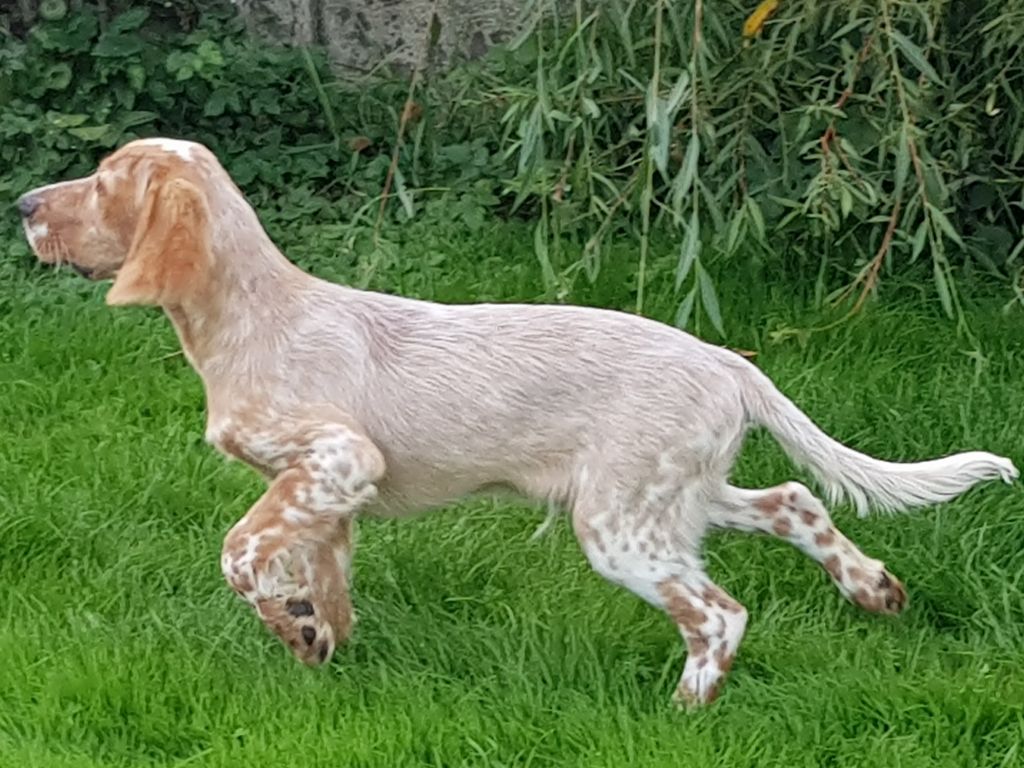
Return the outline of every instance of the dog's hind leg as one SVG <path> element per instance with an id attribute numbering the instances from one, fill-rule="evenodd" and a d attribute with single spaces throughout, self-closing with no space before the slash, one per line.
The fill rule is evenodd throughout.
<path id="1" fill-rule="evenodd" d="M 652 484 L 636 493 L 618 494 L 612 489 L 591 488 L 573 507 L 573 527 L 582 548 L 593 568 L 608 580 L 626 588 L 653 605 L 664 610 L 680 631 L 687 648 L 687 659 L 673 699 L 690 707 L 713 702 L 730 668 L 745 631 L 747 616 L 746 609 L 707 576 L 700 555 L 700 544 L 705 522 L 699 494 L 688 492 L 686 488 Z"/>
<path id="2" fill-rule="evenodd" d="M 816 562 L 826 571 L 844 596 L 865 610 L 878 613 L 898 613 L 906 607 L 907 598 L 904 586 L 885 567 L 881 561 L 869 557 L 837 529 L 824 505 L 804 486 L 797 482 L 789 482 L 774 488 L 759 490 L 748 490 L 728 486 L 720 500 L 710 506 L 708 523 L 711 527 L 767 534 L 787 541 Z"/>

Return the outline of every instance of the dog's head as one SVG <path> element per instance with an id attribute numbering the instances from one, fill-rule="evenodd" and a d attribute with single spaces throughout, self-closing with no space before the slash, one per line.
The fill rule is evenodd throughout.
<path id="1" fill-rule="evenodd" d="M 20 197 L 17 205 L 30 246 L 42 263 L 66 264 L 91 280 L 115 279 L 106 300 L 111 305 L 135 304 L 177 306 L 205 280 L 210 263 L 210 210 L 205 190 L 211 177 L 222 169 L 212 153 L 200 144 L 167 139 L 147 139 L 131 142 L 104 159 L 92 175 L 35 189 Z"/>

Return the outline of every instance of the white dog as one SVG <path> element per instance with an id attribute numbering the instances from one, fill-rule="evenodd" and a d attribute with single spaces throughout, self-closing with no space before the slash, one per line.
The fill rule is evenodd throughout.
<path id="1" fill-rule="evenodd" d="M 824 505 L 799 482 L 757 491 L 730 486 L 728 474 L 749 426 L 763 425 L 821 481 L 830 499 L 849 498 L 863 514 L 870 503 L 892 510 L 949 500 L 982 480 L 1018 477 L 1011 461 L 982 451 L 901 465 L 877 460 L 843 446 L 822 432 L 754 366 L 735 354 L 667 326 L 628 314 L 578 307 L 481 304 L 450 306 L 361 291 L 316 279 L 288 262 L 269 239 L 252 208 L 210 151 L 199 144 L 163 139 L 133 141 L 103 161 L 94 175 L 34 190 L 18 201 L 28 239 L 42 262 L 68 264 L 87 277 L 114 280 L 107 303 L 157 305 L 166 311 L 207 391 L 209 440 L 220 450 L 261 470 L 270 481 L 267 492 L 226 536 L 221 566 L 228 581 L 304 663 L 323 663 L 352 629 L 349 591 L 352 521 L 357 514 L 394 515 L 443 504 L 482 489 L 503 487 L 568 508 L 582 549 L 597 572 L 667 612 L 685 639 L 688 655 L 676 695 L 691 705 L 713 700 L 738 648 L 748 619 L 745 609 L 706 576 L 701 557 L 701 541 L 708 526 L 762 532 L 785 539 L 822 565 L 845 596 L 869 611 L 898 612 L 907 600 L 901 583 L 836 530 Z"/>

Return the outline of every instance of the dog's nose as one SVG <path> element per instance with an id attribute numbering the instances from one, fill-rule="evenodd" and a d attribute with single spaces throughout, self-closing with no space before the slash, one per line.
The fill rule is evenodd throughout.
<path id="1" fill-rule="evenodd" d="M 31 194 L 27 194 L 18 199 L 16 204 L 19 212 L 23 218 L 29 218 L 37 210 L 40 204 L 40 199 L 36 196 Z"/>

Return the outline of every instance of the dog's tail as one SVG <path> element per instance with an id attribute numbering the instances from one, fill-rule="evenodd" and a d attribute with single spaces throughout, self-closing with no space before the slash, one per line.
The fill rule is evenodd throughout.
<path id="1" fill-rule="evenodd" d="M 834 502 L 846 497 L 855 505 L 859 515 L 864 516 L 871 505 L 887 510 L 894 511 L 946 501 L 954 498 L 980 482 L 998 478 L 1009 484 L 1019 477 L 1018 470 L 1009 459 L 981 451 L 964 452 L 933 460 L 910 463 L 897 463 L 879 460 L 848 448 L 827 435 L 789 399 L 778 390 L 770 379 L 752 364 L 737 356 L 736 364 L 741 370 L 742 396 L 748 420 L 768 429 L 793 460 L 808 468 L 823 486 L 830 500 Z"/>

